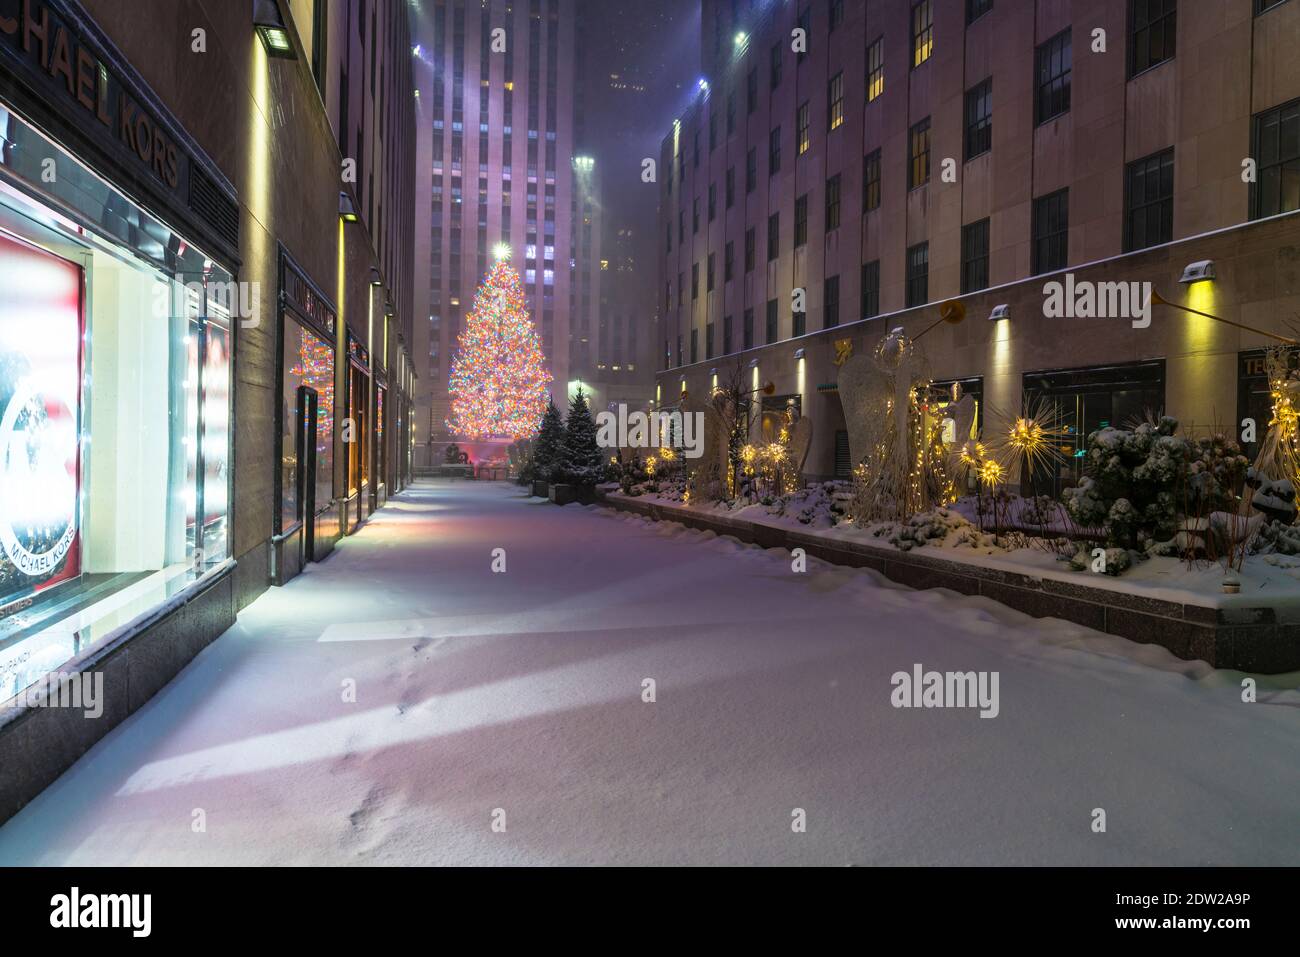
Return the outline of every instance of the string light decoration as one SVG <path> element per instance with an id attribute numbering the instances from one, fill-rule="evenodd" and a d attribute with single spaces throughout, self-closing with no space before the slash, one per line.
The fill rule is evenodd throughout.
<path id="1" fill-rule="evenodd" d="M 1282 345 L 1265 347 L 1265 369 L 1269 384 L 1272 414 L 1254 466 L 1265 477 L 1272 480 L 1287 479 L 1300 488 L 1300 379 L 1296 378 L 1291 369 L 1292 348 Z"/>
<path id="2" fill-rule="evenodd" d="M 476 293 L 474 305 L 459 339 L 449 378 L 449 392 L 452 398 L 452 414 L 446 424 L 451 433 L 470 438 L 501 437 L 516 439 L 530 437 L 538 431 L 545 410 L 551 378 L 535 327 L 527 311 L 517 271 L 502 259 L 494 264 Z"/>

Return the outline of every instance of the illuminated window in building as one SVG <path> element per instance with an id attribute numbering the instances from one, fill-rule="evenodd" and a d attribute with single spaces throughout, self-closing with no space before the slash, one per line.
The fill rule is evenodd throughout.
<path id="1" fill-rule="evenodd" d="M 828 179 L 826 183 L 825 228 L 828 232 L 839 227 L 841 219 L 841 178 L 839 173 Z"/>
<path id="2" fill-rule="evenodd" d="M 1161 152 L 1129 164 L 1126 169 L 1125 196 L 1125 251 L 1133 251 L 1173 240 L 1174 151 L 1172 147 Z"/>
<path id="3" fill-rule="evenodd" d="M 963 294 L 987 288 L 989 281 L 989 218 L 962 227 L 962 257 L 961 290 Z"/>
<path id="4" fill-rule="evenodd" d="M 879 314 L 880 271 L 878 260 L 862 264 L 861 271 L 861 318 L 866 319 L 874 317 Z"/>
<path id="5" fill-rule="evenodd" d="M 843 75 L 842 70 L 830 80 L 828 88 L 828 129 L 833 131 L 843 124 L 844 118 L 844 94 Z"/>
<path id="6" fill-rule="evenodd" d="M 908 248 L 906 254 L 906 307 L 911 308 L 925 304 L 928 300 L 928 243 L 921 243 Z"/>
<path id="7" fill-rule="evenodd" d="M 991 149 L 992 139 L 991 96 L 992 82 L 991 77 L 966 92 L 965 97 L 965 159 L 969 160 Z"/>
<path id="8" fill-rule="evenodd" d="M 808 195 L 804 194 L 796 198 L 794 213 L 794 248 L 803 247 L 807 242 L 808 232 Z"/>
<path id="9" fill-rule="evenodd" d="M 933 44 L 933 23 L 932 0 L 921 0 L 912 6 L 911 15 L 912 66 L 916 68 L 928 60 L 932 54 Z"/>
<path id="10" fill-rule="evenodd" d="M 1254 156 L 1258 163 L 1257 178 L 1254 188 L 1253 214 L 1255 218 L 1275 215 L 1300 209 L 1300 99 L 1261 113 L 1255 117 Z"/>
<path id="11" fill-rule="evenodd" d="M 1036 63 L 1035 106 L 1036 122 L 1040 124 L 1069 111 L 1071 98 L 1071 32 L 1069 27 L 1037 48 Z"/>
<path id="12" fill-rule="evenodd" d="M 870 211 L 879 208 L 881 199 L 881 151 L 877 149 L 864 157 L 863 176 L 863 203 L 864 211 Z"/>
<path id="13" fill-rule="evenodd" d="M 797 133 L 796 138 L 798 155 L 802 155 L 808 151 L 810 144 L 810 117 L 809 104 L 806 100 L 797 110 Z"/>
<path id="14" fill-rule="evenodd" d="M 1176 0 L 1137 0 L 1130 4 L 1129 76 L 1134 76 L 1175 56 L 1176 46 Z"/>
<path id="15" fill-rule="evenodd" d="M 884 88 L 883 59 L 884 51 L 884 44 L 883 37 L 879 37 L 866 49 L 866 94 L 868 103 L 883 94 Z"/>
<path id="16" fill-rule="evenodd" d="M 1068 260 L 1068 188 L 1034 200 L 1032 215 L 1032 271 L 1035 275 L 1065 268 Z"/>
<path id="17" fill-rule="evenodd" d="M 926 117 L 911 128 L 909 135 L 909 188 L 915 188 L 929 182 L 930 174 L 930 118 Z"/>

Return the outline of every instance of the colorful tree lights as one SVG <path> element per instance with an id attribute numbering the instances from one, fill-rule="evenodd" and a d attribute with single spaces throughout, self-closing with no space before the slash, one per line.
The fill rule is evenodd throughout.
<path id="1" fill-rule="evenodd" d="M 474 438 L 505 437 L 516 439 L 531 436 L 537 431 L 546 407 L 550 376 L 535 328 L 526 309 L 517 271 L 504 261 L 498 261 L 491 269 L 477 292 L 473 309 L 460 336 L 449 379 L 449 391 L 452 397 L 452 415 L 447 421 L 448 428 L 457 435 Z"/>

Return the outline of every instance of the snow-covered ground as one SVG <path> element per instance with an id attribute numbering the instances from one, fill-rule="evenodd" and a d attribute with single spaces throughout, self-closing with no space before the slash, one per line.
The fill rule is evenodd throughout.
<path id="1" fill-rule="evenodd" d="M 1240 676 L 1058 621 L 1031 619 L 984 599 L 904 589 L 868 572 L 810 561 L 807 573 L 792 572 L 790 555 L 597 507 L 554 507 L 505 484 L 440 482 L 403 494 L 326 562 L 257 601 L 171 684 L 0 830 L 0 864 L 607 863 L 1300 864 L 1300 674 L 1259 679 L 1258 703 L 1241 702 Z M 998 672 L 999 714 L 987 720 L 972 709 L 895 709 L 891 674 L 927 670 Z M 505 549 L 506 572 L 491 570 L 496 548 Z M 657 683 L 654 703 L 641 700 L 646 678 Z M 806 814 L 806 832 L 791 829 L 795 808 Z M 1092 831 L 1097 808 L 1105 810 L 1105 833 Z"/>

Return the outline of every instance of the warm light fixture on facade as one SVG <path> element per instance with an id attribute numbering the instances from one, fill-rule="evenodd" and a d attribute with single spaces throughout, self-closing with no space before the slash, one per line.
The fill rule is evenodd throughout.
<path id="1" fill-rule="evenodd" d="M 370 270 L 369 277 L 370 285 L 376 287 L 382 285 L 382 277 L 377 268 L 373 267 Z"/>
<path id="2" fill-rule="evenodd" d="M 800 360 L 804 359 L 805 355 L 805 348 L 798 348 L 794 353 L 794 357 L 796 360 Z"/>
<path id="3" fill-rule="evenodd" d="M 1190 264 L 1186 266 L 1179 281 L 1180 283 L 1187 284 L 1216 279 L 1214 264 L 1212 260 L 1202 260 Z"/>
<path id="4" fill-rule="evenodd" d="M 1009 306 L 1006 304 L 997 304 L 993 309 L 988 317 L 990 321 L 997 321 L 1009 319 Z"/>
<path id="5" fill-rule="evenodd" d="M 340 191 L 339 196 L 339 215 L 342 220 L 347 223 L 354 223 L 360 220 L 351 196 L 345 191 Z"/>
<path id="6" fill-rule="evenodd" d="M 276 0 L 255 0 L 253 7 L 253 21 L 254 27 L 266 50 L 267 56 L 291 59 L 296 59 L 296 54 Z"/>
<path id="7" fill-rule="evenodd" d="M 752 369 L 756 369 L 758 367 L 759 361 L 757 357 L 749 361 L 748 367 Z"/>

